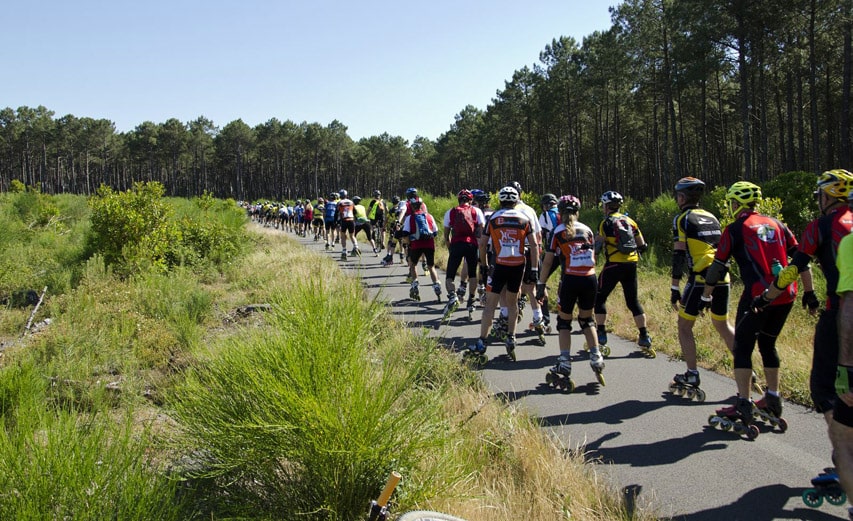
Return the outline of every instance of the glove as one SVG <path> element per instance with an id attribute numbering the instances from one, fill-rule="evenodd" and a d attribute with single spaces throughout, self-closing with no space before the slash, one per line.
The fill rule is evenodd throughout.
<path id="1" fill-rule="evenodd" d="M 524 282 L 531 283 L 537 283 L 539 279 L 539 272 L 538 268 L 532 268 L 529 270 L 529 274 L 526 281 Z"/>
<path id="2" fill-rule="evenodd" d="M 640 246 L 638 246 L 637 249 L 638 253 L 642 253 L 641 254 L 646 252 L 648 248 L 648 244 L 647 243 Z"/>
<path id="3" fill-rule="evenodd" d="M 535 297 L 538 301 L 542 301 L 544 299 L 546 290 L 546 283 L 540 282 L 538 282 L 536 286 L 536 290 Z"/>
<path id="4" fill-rule="evenodd" d="M 814 291 L 805 291 L 802 296 L 802 305 L 803 309 L 807 308 L 811 311 L 817 310 L 820 304 L 820 303 Z"/>
<path id="5" fill-rule="evenodd" d="M 762 311 L 769 305 L 771 301 L 766 297 L 765 292 L 763 292 L 754 298 L 750 306 L 750 308 L 754 313 L 758 313 Z"/>
<path id="6" fill-rule="evenodd" d="M 699 300 L 698 307 L 699 312 L 704 314 L 704 310 L 711 307 L 712 299 L 711 297 L 706 297 L 702 295 Z"/>
<path id="7" fill-rule="evenodd" d="M 671 296 L 670 300 L 672 305 L 675 305 L 679 303 L 681 299 L 681 294 L 679 288 L 675 286 L 671 286 Z"/>

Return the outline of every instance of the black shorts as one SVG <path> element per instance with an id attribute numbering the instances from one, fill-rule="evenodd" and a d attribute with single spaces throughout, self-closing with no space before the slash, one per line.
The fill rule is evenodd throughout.
<path id="1" fill-rule="evenodd" d="M 586 276 L 574 275 L 563 275 L 559 290 L 557 308 L 560 313 L 572 315 L 576 303 L 579 310 L 591 310 L 594 308 L 597 291 L 597 278 L 595 274 Z"/>
<path id="2" fill-rule="evenodd" d="M 838 400 L 833 410 L 833 420 L 838 422 L 848 427 L 853 427 L 853 409 L 842 401 Z"/>
<path id="3" fill-rule="evenodd" d="M 355 231 L 355 222 L 351 220 L 344 220 L 340 222 L 340 229 L 342 233 L 349 233 L 354 235 Z"/>
<path id="4" fill-rule="evenodd" d="M 698 282 L 692 278 L 688 281 L 681 296 L 681 308 L 678 315 L 689 320 L 695 320 L 699 314 L 699 307 L 700 298 L 706 285 L 702 282 Z M 717 284 L 713 290 L 710 311 L 713 318 L 717 320 L 726 320 L 728 313 L 728 305 L 730 290 L 729 284 Z"/>
<path id="5" fill-rule="evenodd" d="M 521 287 L 521 283 L 525 268 L 524 265 L 515 266 L 495 265 L 487 281 L 487 290 L 492 293 L 500 294 L 504 288 L 511 293 L 517 293 Z"/>
<path id="6" fill-rule="evenodd" d="M 368 239 L 372 239 L 372 226 L 370 222 L 366 222 L 362 223 L 358 223 L 355 225 L 354 234 L 357 235 L 360 231 L 364 230 L 366 235 Z"/>
<path id="7" fill-rule="evenodd" d="M 822 413 L 832 409 L 837 400 L 835 383 L 839 350 L 838 319 L 838 309 L 826 309 L 821 313 L 815 328 L 813 343 L 813 359 L 809 382 L 811 397 L 816 410 Z"/>
<path id="8" fill-rule="evenodd" d="M 417 264 L 422 256 L 425 258 L 426 263 L 428 267 L 434 266 L 434 260 L 435 248 L 421 248 L 415 249 L 409 248 L 408 257 L 413 264 Z"/>

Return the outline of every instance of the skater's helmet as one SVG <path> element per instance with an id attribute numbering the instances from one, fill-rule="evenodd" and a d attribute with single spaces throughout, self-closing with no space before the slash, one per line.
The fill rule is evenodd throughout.
<path id="1" fill-rule="evenodd" d="M 381 197 L 381 193 L 379 189 L 373 191 L 373 197 L 376 198 Z"/>
<path id="2" fill-rule="evenodd" d="M 558 204 L 558 199 L 556 195 L 551 193 L 545 193 L 541 198 L 540 202 L 543 207 L 548 207 L 553 206 Z"/>
<path id="3" fill-rule="evenodd" d="M 705 189 L 705 183 L 702 181 L 694 177 L 682 177 L 676 184 L 674 188 L 674 192 L 681 192 L 687 194 L 702 194 Z"/>
<path id="4" fill-rule="evenodd" d="M 746 204 L 760 201 L 762 197 L 761 190 L 759 186 L 747 181 L 738 181 L 731 185 L 726 194 L 726 199 L 729 203 L 733 202 L 737 202 L 741 204 Z"/>
<path id="5" fill-rule="evenodd" d="M 411 187 L 407 189 L 405 193 L 406 199 L 411 199 L 412 197 L 416 197 L 418 193 L 417 189 L 413 187 Z"/>
<path id="6" fill-rule="evenodd" d="M 471 191 L 466 189 L 460 190 L 457 195 L 457 198 L 460 203 L 470 202 L 473 201 L 474 197 Z"/>
<path id="7" fill-rule="evenodd" d="M 516 190 L 520 197 L 523 192 L 520 183 L 517 181 L 511 181 L 508 186 L 512 187 Z"/>
<path id="8" fill-rule="evenodd" d="M 338 193 L 341 199 L 346 198 L 347 198 L 348 194 L 348 193 L 345 189 L 341 189 Z"/>
<path id="9" fill-rule="evenodd" d="M 824 172 L 818 176 L 817 183 L 817 188 L 814 193 L 816 196 L 822 191 L 826 193 L 829 197 L 837 199 L 843 199 L 847 197 L 851 190 L 851 184 L 853 184 L 853 174 L 844 169 L 835 169 Z"/>
<path id="10" fill-rule="evenodd" d="M 624 200 L 623 196 L 619 193 L 615 191 L 608 191 L 601 195 L 600 200 L 602 204 L 606 206 L 619 208 L 623 204 Z"/>
<path id="11" fill-rule="evenodd" d="M 354 196 L 352 199 L 353 203 L 355 204 L 359 204 L 362 200 L 363 199 L 359 196 Z"/>
<path id="12" fill-rule="evenodd" d="M 398 196 L 394 195 L 391 200 L 393 202 L 391 203 L 397 205 L 400 201 L 400 199 Z"/>
<path id="13" fill-rule="evenodd" d="M 570 195 L 563 195 L 560 199 L 557 206 L 560 213 L 578 213 L 581 207 L 581 202 L 576 196 L 568 194 Z"/>
<path id="14" fill-rule="evenodd" d="M 512 205 L 516 204 L 519 200 L 519 193 L 514 187 L 510 186 L 504 186 L 499 192 L 499 201 L 503 204 Z"/>

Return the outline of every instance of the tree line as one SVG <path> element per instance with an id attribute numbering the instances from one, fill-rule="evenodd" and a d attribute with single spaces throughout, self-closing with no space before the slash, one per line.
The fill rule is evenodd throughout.
<path id="1" fill-rule="evenodd" d="M 468 105 L 455 115 L 449 129 L 435 140 L 419 137 L 412 142 L 386 133 L 354 141 L 339 120 L 326 125 L 273 118 L 252 128 L 239 119 L 219 127 L 203 116 L 193 121 L 143 122 L 131 131 L 119 133 L 111 121 L 70 115 L 59 117 L 43 106 L 0 109 L 0 189 L 7 189 L 14 178 L 48 192 L 94 193 L 102 183 L 122 191 L 141 181 L 161 181 L 170 196 L 209 194 L 240 199 L 313 197 L 341 188 L 367 196 L 376 188 L 389 195 L 414 185 L 436 194 L 450 194 L 463 187 L 495 190 L 512 178 L 532 192 L 573 192 L 587 199 L 613 188 L 636 198 L 651 198 L 669 189 L 677 178 L 691 174 L 719 186 L 742 178 L 760 183 L 788 171 L 819 171 L 850 165 L 851 18 L 853 0 L 628 0 L 611 9 L 611 28 L 586 35 L 581 42 L 564 36 L 547 43 L 534 64 L 514 71 L 484 110 Z"/>

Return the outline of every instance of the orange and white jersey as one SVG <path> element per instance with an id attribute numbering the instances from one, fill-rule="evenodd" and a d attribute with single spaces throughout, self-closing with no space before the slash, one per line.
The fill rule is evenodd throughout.
<path id="1" fill-rule="evenodd" d="M 525 265 L 525 248 L 527 237 L 534 232 L 529 218 L 524 212 L 511 208 L 501 208 L 493 213 L 487 222 L 485 230 L 485 234 L 491 242 L 495 257 L 496 265 L 513 266 Z"/>
<path id="2" fill-rule="evenodd" d="M 563 273 L 567 275 L 589 276 L 595 274 L 594 235 L 591 229 L 583 223 L 576 222 L 574 226 L 574 233 L 571 233 L 565 224 L 558 225 L 552 236 L 550 250 L 563 259 Z"/>

